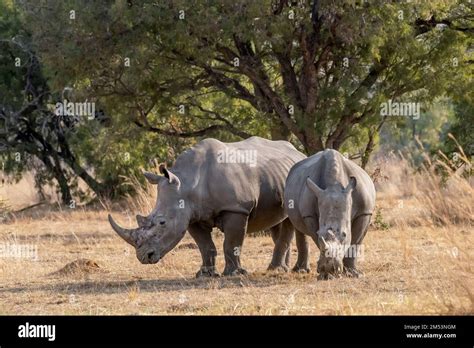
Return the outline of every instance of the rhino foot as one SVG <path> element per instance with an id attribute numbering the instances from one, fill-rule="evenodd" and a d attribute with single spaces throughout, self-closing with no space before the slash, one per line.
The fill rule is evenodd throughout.
<path id="1" fill-rule="evenodd" d="M 327 280 L 336 279 L 341 277 L 341 274 L 324 273 L 320 273 L 317 277 L 317 280 Z"/>
<path id="2" fill-rule="evenodd" d="M 362 276 L 363 274 L 363 273 L 355 268 L 344 267 L 343 273 L 345 277 L 346 276 L 352 278 L 358 278 Z"/>
<path id="3" fill-rule="evenodd" d="M 311 271 L 311 269 L 307 266 L 295 265 L 292 270 L 292 272 L 301 273 L 310 273 Z"/>
<path id="4" fill-rule="evenodd" d="M 247 275 L 248 273 L 245 269 L 241 268 L 237 268 L 237 269 L 228 270 L 224 270 L 223 276 L 232 276 Z"/>
<path id="5" fill-rule="evenodd" d="M 288 266 L 282 264 L 278 265 L 276 265 L 270 264 L 267 269 L 267 270 L 272 271 L 280 272 L 285 273 L 283 272 L 288 272 L 289 270 Z"/>
<path id="6" fill-rule="evenodd" d="M 220 273 L 216 272 L 214 267 L 202 267 L 196 274 L 196 278 L 213 277 L 220 277 Z"/>

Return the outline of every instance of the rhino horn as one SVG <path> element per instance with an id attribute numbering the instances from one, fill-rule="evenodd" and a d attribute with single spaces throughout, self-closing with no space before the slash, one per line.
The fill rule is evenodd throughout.
<path id="1" fill-rule="evenodd" d="M 324 192 L 324 190 L 322 189 L 308 177 L 307 176 L 306 183 L 308 187 L 318 198 L 321 197 Z"/>
<path id="2" fill-rule="evenodd" d="M 324 237 L 320 236 L 318 239 L 319 242 L 321 247 L 322 247 L 322 250 L 327 250 L 329 246 L 327 242 L 325 241 Z"/>
<path id="3" fill-rule="evenodd" d="M 135 247 L 136 246 L 135 235 L 136 229 L 125 229 L 121 227 L 115 222 L 110 214 L 109 213 L 108 218 L 109 222 L 116 233 L 128 243 Z"/>
<path id="4" fill-rule="evenodd" d="M 333 238 L 335 237 L 335 235 L 332 229 L 328 229 L 328 231 L 327 232 L 330 237 Z"/>

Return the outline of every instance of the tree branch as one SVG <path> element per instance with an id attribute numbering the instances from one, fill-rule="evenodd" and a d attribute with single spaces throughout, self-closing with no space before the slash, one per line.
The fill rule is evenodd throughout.
<path id="1" fill-rule="evenodd" d="M 437 20 L 433 14 L 428 20 L 417 18 L 414 23 L 415 28 L 416 32 L 416 36 L 418 36 L 432 30 L 438 25 L 444 25 L 453 30 L 462 32 L 467 33 L 474 33 L 474 27 L 464 27 L 453 24 L 453 19 L 445 19 Z"/>
<path id="2" fill-rule="evenodd" d="M 203 129 L 195 131 L 183 132 L 171 131 L 151 126 L 147 126 L 141 123 L 137 120 L 133 120 L 134 124 L 141 128 L 142 128 L 148 131 L 153 132 L 158 134 L 172 137 L 189 138 L 203 136 L 215 131 L 223 130 L 224 131 L 230 131 L 227 125 L 213 125 Z"/>

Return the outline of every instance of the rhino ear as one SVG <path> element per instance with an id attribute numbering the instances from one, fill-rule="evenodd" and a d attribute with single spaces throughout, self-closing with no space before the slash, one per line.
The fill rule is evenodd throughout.
<path id="1" fill-rule="evenodd" d="M 357 181 L 355 177 L 351 176 L 349 180 L 349 183 L 344 190 L 345 193 L 349 193 L 356 187 L 357 183 Z"/>
<path id="2" fill-rule="evenodd" d="M 179 187 L 181 183 L 179 178 L 174 174 L 170 171 L 168 170 L 164 164 L 161 164 L 159 167 L 160 173 L 164 175 L 165 178 L 167 178 L 169 183 L 177 185 Z"/>
<path id="3" fill-rule="evenodd" d="M 322 189 L 316 184 L 308 177 L 306 181 L 306 183 L 309 189 L 315 194 L 317 198 L 319 198 L 323 195 L 324 191 L 323 189 Z"/>
<path id="4" fill-rule="evenodd" d="M 149 172 L 144 172 L 144 175 L 149 182 L 149 183 L 157 185 L 160 181 L 162 178 L 162 177 L 153 173 Z"/>
<path id="5" fill-rule="evenodd" d="M 147 221 L 146 217 L 145 217 L 141 215 L 137 214 L 136 217 L 137 222 L 140 227 L 143 226 L 145 226 L 147 223 Z"/>

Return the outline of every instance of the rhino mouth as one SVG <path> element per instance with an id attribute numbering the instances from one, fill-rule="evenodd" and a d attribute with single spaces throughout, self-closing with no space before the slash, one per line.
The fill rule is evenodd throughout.
<path id="1" fill-rule="evenodd" d="M 318 277 L 319 280 L 327 280 L 335 278 L 339 278 L 342 276 L 343 272 L 343 265 L 342 260 L 330 259 L 331 260 L 326 259 L 324 260 L 319 260 L 318 263 L 317 270 L 319 274 Z"/>
<path id="2" fill-rule="evenodd" d="M 186 232 L 186 230 L 173 237 L 175 237 L 170 241 L 164 242 L 163 239 L 157 241 L 155 246 L 143 246 L 141 250 L 137 252 L 137 257 L 142 264 L 156 264 L 178 244 L 184 236 Z"/>
<path id="3" fill-rule="evenodd" d="M 143 264 L 155 264 L 159 262 L 162 258 L 162 256 L 153 251 L 148 251 L 141 254 L 143 255 L 138 257 L 139 261 Z"/>
<path id="4" fill-rule="evenodd" d="M 331 245 L 325 244 L 321 251 L 320 258 L 317 264 L 317 270 L 319 274 L 318 279 L 326 280 L 335 278 L 339 278 L 343 273 L 344 268 L 343 263 L 343 255 L 344 245 Z"/>

